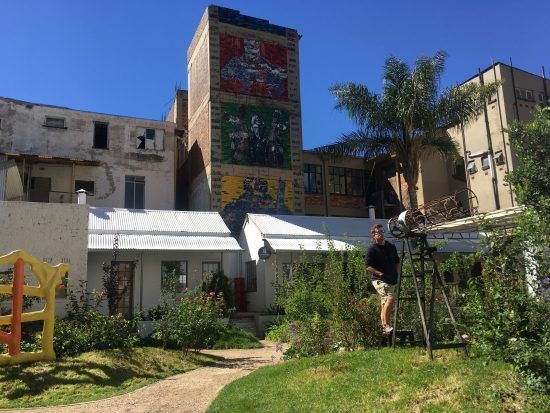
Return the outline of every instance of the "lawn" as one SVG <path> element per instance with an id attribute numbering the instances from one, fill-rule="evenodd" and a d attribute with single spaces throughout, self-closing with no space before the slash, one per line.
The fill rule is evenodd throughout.
<path id="1" fill-rule="evenodd" d="M 297 359 L 260 369 L 243 378 L 231 383 L 223 389 L 209 408 L 208 412 L 390 412 L 546 412 L 550 403 L 550 396 L 532 394 L 520 388 L 520 379 L 507 364 L 479 359 L 466 359 L 453 350 L 435 352 L 435 362 L 430 362 L 420 349 L 384 349 L 333 354 L 315 358 Z"/>
<path id="2" fill-rule="evenodd" d="M 95 351 L 51 362 L 44 362 L 0 367 L 0 408 L 47 406 L 81 402 L 95 400 L 129 392 L 145 385 L 172 375 L 185 372 L 207 364 L 213 361 L 212 357 L 193 353 L 186 359 L 182 358 L 180 351 L 148 347 L 139 347 L 135 349 Z"/>

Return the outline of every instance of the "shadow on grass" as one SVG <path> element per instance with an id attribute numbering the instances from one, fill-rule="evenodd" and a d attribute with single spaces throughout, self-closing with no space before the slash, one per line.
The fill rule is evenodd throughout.
<path id="1" fill-rule="evenodd" d="M 145 362 L 143 358 L 133 357 L 133 351 L 107 351 L 99 353 L 104 363 L 79 358 L 79 356 L 72 358 L 62 358 L 52 362 L 42 362 L 7 366 L 0 368 L 0 389 L 2 393 L 2 397 L 8 400 L 14 400 L 24 397 L 38 396 L 54 388 L 61 388 L 67 386 L 87 386 L 115 388 L 126 385 L 130 382 L 145 381 L 154 379 L 158 380 L 176 374 L 184 373 L 195 367 L 207 366 L 219 362 L 220 358 L 203 354 L 190 356 L 180 360 L 184 363 L 177 367 L 169 367 L 165 361 L 151 357 Z"/>

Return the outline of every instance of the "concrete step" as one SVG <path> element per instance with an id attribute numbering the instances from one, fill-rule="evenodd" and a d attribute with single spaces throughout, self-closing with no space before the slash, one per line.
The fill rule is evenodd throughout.
<path id="1" fill-rule="evenodd" d="M 230 317 L 229 324 L 230 325 L 234 327 L 240 328 L 251 333 L 255 335 L 257 335 L 255 318 L 254 317 L 246 316 L 242 316 L 238 317 Z"/>

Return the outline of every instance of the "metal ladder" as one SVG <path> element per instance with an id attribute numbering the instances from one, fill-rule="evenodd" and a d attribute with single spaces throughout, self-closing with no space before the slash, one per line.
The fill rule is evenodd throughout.
<path id="1" fill-rule="evenodd" d="M 433 349 L 462 348 L 464 356 L 468 357 L 465 341 L 460 333 L 449 301 L 445 289 L 445 285 L 440 274 L 433 254 L 437 249 L 429 245 L 425 233 L 411 237 L 402 238 L 400 271 L 398 277 L 396 296 L 396 301 L 394 306 L 393 323 L 394 328 L 392 333 L 391 344 L 394 349 L 396 344 L 397 321 L 401 300 L 417 301 L 419 313 L 421 319 L 424 339 L 412 343 L 425 343 L 429 358 L 433 361 Z M 435 343 L 433 334 L 434 312 L 436 289 L 439 289 L 443 298 L 459 342 L 443 343 Z M 431 275 L 431 292 L 429 296 L 429 316 L 426 318 L 426 275 Z M 406 290 L 407 295 L 402 296 L 402 278 L 413 278 L 414 289 Z M 406 253 L 411 267 L 411 275 L 403 275 L 402 270 Z M 410 245 L 413 238 L 416 242 L 416 250 Z"/>

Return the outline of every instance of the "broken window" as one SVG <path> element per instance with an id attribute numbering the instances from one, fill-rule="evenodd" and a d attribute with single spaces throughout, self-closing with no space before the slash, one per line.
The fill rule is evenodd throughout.
<path id="1" fill-rule="evenodd" d="M 90 181 L 76 180 L 75 183 L 75 192 L 82 189 L 86 191 L 87 195 L 94 195 L 94 189 L 95 185 L 94 181 Z"/>
<path id="2" fill-rule="evenodd" d="M 136 148 L 143 150 L 164 150 L 164 131 L 150 128 L 137 127 L 136 144 Z"/>
<path id="3" fill-rule="evenodd" d="M 100 122 L 94 122 L 94 138 L 93 147 L 100 149 L 108 149 L 108 123 Z"/>
<path id="4" fill-rule="evenodd" d="M 469 173 L 472 174 L 476 173 L 477 172 L 477 168 L 476 164 L 474 160 L 470 161 L 469 160 L 467 167 Z"/>
<path id="5" fill-rule="evenodd" d="M 45 119 L 44 127 L 59 128 L 65 128 L 65 120 L 64 118 L 54 117 L 48 117 L 48 115 Z"/>
<path id="6" fill-rule="evenodd" d="M 496 165 L 503 165 L 505 162 L 504 155 L 503 151 L 500 150 L 495 152 L 494 158 Z"/>
<path id="7" fill-rule="evenodd" d="M 125 198 L 124 207 L 132 209 L 144 209 L 144 199 L 145 177 L 135 176 L 125 176 Z"/>

